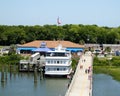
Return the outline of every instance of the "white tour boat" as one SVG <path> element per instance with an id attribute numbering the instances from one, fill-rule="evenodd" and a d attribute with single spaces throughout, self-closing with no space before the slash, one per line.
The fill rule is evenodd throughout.
<path id="1" fill-rule="evenodd" d="M 45 75 L 49 75 L 54 76 L 54 75 L 61 76 L 66 76 L 70 75 L 71 71 L 72 71 L 72 67 L 71 66 L 72 63 L 71 56 L 72 58 L 71 53 L 70 51 L 66 51 L 66 48 L 63 48 L 62 45 L 58 45 L 60 46 L 56 47 L 54 51 L 49 51 L 46 53 L 46 57 L 44 58 L 46 58 L 45 63 Z"/>

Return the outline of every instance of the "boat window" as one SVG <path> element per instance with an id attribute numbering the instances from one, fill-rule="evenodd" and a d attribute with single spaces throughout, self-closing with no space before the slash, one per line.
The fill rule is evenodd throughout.
<path id="1" fill-rule="evenodd" d="M 40 58 L 36 59 L 39 60 L 40 60 Z"/>
<path id="2" fill-rule="evenodd" d="M 27 69 L 27 65 L 25 63 L 24 68 L 25 69 Z"/>
<path id="3" fill-rule="evenodd" d="M 59 68 L 57 68 L 57 71 L 59 71 Z"/>
<path id="4" fill-rule="evenodd" d="M 47 68 L 48 71 L 50 71 L 50 68 Z"/>
<path id="5" fill-rule="evenodd" d="M 51 60 L 51 64 L 53 64 L 53 60 Z"/>
<path id="6" fill-rule="evenodd" d="M 25 68 L 24 67 L 24 64 L 21 64 L 21 69 Z"/>
<path id="7" fill-rule="evenodd" d="M 53 71 L 57 70 L 55 69 L 57 68 L 53 68 Z"/>
<path id="8" fill-rule="evenodd" d="M 51 61 L 48 61 L 48 65 L 50 62 Z"/>
<path id="9" fill-rule="evenodd" d="M 61 71 L 64 69 L 60 68 L 60 72 Z"/>
<path id="10" fill-rule="evenodd" d="M 51 53 L 46 53 L 46 56 L 50 56 Z"/>
<path id="11" fill-rule="evenodd" d="M 57 61 L 57 64 L 59 64 L 59 61 Z"/>
<path id="12" fill-rule="evenodd" d="M 65 53 L 53 53 L 53 56 L 65 56 Z"/>
<path id="13" fill-rule="evenodd" d="M 50 56 L 54 56 L 54 53 L 50 53 Z"/>
<path id="14" fill-rule="evenodd" d="M 66 70 L 66 68 L 63 68 L 63 70 Z"/>

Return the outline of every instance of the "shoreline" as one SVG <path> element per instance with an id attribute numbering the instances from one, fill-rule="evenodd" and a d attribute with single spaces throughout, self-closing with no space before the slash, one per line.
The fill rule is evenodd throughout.
<path id="1" fill-rule="evenodd" d="M 93 66 L 93 73 L 96 74 L 102 73 L 112 76 L 114 80 L 116 80 L 120 82 L 120 67 L 114 66 Z"/>

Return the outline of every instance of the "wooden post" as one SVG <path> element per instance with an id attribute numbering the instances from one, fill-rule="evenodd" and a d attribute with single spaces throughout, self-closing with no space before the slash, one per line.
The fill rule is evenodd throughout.
<path id="1" fill-rule="evenodd" d="M 30 72 L 30 63 L 28 63 L 28 67 L 26 68 L 28 68 L 28 72 Z"/>
<path id="2" fill-rule="evenodd" d="M 41 66 L 40 68 L 40 80 L 44 79 L 43 78 L 43 70 Z"/>
<path id="3" fill-rule="evenodd" d="M 10 81 L 12 78 L 12 68 L 10 64 Z"/>
<path id="4" fill-rule="evenodd" d="M 14 71 L 15 73 L 16 71 L 16 65 L 13 65 Z"/>
<path id="5" fill-rule="evenodd" d="M 37 69 L 35 65 L 34 72 L 34 83 L 37 83 Z"/>
<path id="6" fill-rule="evenodd" d="M 1 82 L 5 82 L 4 70 L 4 64 L 2 67 L 1 78 Z"/>
<path id="7" fill-rule="evenodd" d="M 10 63 L 10 74 L 12 71 L 12 67 Z"/>
<path id="8" fill-rule="evenodd" d="M 5 79 L 7 82 L 7 72 L 8 70 L 6 65 L 5 70 Z"/>

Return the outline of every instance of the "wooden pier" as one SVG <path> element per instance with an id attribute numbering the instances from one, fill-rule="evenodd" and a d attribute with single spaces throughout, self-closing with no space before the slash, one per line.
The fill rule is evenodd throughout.
<path id="1" fill-rule="evenodd" d="M 66 96 L 92 96 L 92 71 L 93 73 L 92 68 L 93 58 L 91 52 L 87 52 L 81 56 L 79 62 L 74 76 L 68 89 L 65 95 Z"/>

